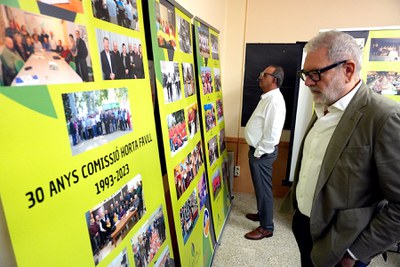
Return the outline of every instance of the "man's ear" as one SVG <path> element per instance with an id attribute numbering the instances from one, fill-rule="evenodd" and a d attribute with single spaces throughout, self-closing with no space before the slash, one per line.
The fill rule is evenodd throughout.
<path id="1" fill-rule="evenodd" d="M 345 63 L 344 64 L 344 70 L 346 78 L 346 82 L 350 82 L 353 78 L 355 74 L 356 68 L 355 62 L 353 60 L 349 60 Z"/>

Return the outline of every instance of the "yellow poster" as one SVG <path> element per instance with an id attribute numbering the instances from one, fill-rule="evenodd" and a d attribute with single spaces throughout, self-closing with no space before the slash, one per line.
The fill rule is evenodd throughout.
<path id="1" fill-rule="evenodd" d="M 181 266 L 209 266 L 214 252 L 213 230 L 210 211 L 209 191 L 206 180 L 204 152 L 204 144 L 201 138 L 200 120 L 199 113 L 200 106 L 197 101 L 198 88 L 196 86 L 196 79 L 194 58 L 192 25 L 191 20 L 192 16 L 186 11 L 164 0 L 158 1 L 148 1 L 148 8 L 152 39 L 152 50 L 154 58 L 154 65 L 156 80 L 157 95 L 167 174 L 176 238 L 179 251 L 179 260 Z"/>
<path id="2" fill-rule="evenodd" d="M 196 17 L 194 24 L 197 59 L 197 66 L 199 86 L 201 117 L 203 128 L 205 147 L 205 155 L 208 184 L 210 185 L 211 213 L 217 241 L 219 240 L 230 209 L 231 201 L 228 180 L 228 157 L 225 138 L 225 127 L 222 94 L 220 61 L 218 36 L 219 32 L 214 29 Z"/>
<path id="3" fill-rule="evenodd" d="M 17 266 L 114 266 L 161 266 L 174 261 L 158 154 L 151 89 L 150 85 L 141 1 L 21 0 L 9 0 L 0 5 L 0 59 L 1 63 L 0 114 L 1 132 L 0 197 Z"/>

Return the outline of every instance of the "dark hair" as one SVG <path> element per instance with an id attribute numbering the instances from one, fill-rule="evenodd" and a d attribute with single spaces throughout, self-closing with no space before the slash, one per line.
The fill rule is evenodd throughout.
<path id="1" fill-rule="evenodd" d="M 284 71 L 282 67 L 275 65 L 270 65 L 270 66 L 275 68 L 274 72 L 272 73 L 276 79 L 276 83 L 278 87 L 281 87 L 282 83 L 283 85 L 284 77 Z"/>

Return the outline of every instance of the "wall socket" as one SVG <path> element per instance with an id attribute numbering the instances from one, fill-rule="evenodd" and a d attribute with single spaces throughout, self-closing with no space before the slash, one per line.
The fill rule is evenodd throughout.
<path id="1" fill-rule="evenodd" d="M 240 176 L 240 166 L 235 166 L 234 171 L 234 175 L 235 177 Z"/>

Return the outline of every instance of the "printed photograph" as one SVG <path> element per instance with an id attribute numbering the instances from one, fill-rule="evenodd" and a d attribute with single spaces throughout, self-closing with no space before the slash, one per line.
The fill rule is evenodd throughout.
<path id="1" fill-rule="evenodd" d="M 171 254 L 168 246 L 166 246 L 166 247 L 160 256 L 157 260 L 154 265 L 156 267 L 174 267 L 175 265 L 174 260 L 175 259 L 171 258 Z"/>
<path id="2" fill-rule="evenodd" d="M 368 87 L 372 89 L 373 91 L 383 95 L 400 95 L 400 72 L 388 71 L 369 71 L 367 74 L 367 83 Z"/>
<path id="3" fill-rule="evenodd" d="M 175 26 L 175 15 L 174 6 L 170 4 L 166 1 L 161 0 L 160 3 L 156 2 L 155 3 L 156 24 L 157 38 L 159 47 L 169 49 L 176 50 L 176 39 L 175 35 L 176 31 Z"/>
<path id="4" fill-rule="evenodd" d="M 219 60 L 219 56 L 218 49 L 219 45 L 218 44 L 218 36 L 216 36 L 212 34 L 210 34 L 211 43 L 212 55 L 212 59 Z"/>
<path id="5" fill-rule="evenodd" d="M 179 65 L 178 62 L 166 61 L 160 61 L 161 70 L 162 74 L 162 80 L 164 96 L 164 102 L 167 103 L 171 103 L 179 100 L 182 99 L 180 79 L 179 69 Z"/>
<path id="6" fill-rule="evenodd" d="M 79 83 L 93 81 L 93 73 L 91 59 L 88 48 L 87 30 L 85 26 L 56 18 L 28 12 L 12 7 L 4 5 L 0 5 L 0 21 L 5 26 L 0 28 L 4 30 L 0 34 L 0 61 L 1 65 L 0 82 L 1 86 L 19 86 L 53 84 Z"/>
<path id="7" fill-rule="evenodd" d="M 216 117 L 215 112 L 216 114 L 215 108 L 213 103 L 209 103 L 204 105 L 204 111 L 206 126 L 206 130 L 207 132 L 211 129 L 216 126 Z"/>
<path id="8" fill-rule="evenodd" d="M 131 244 L 134 255 L 135 267 L 144 267 L 149 265 L 166 239 L 166 233 L 167 235 L 165 220 L 164 216 L 161 205 L 151 216 L 146 222 L 138 231 L 131 240 Z"/>
<path id="9" fill-rule="evenodd" d="M 98 46 L 101 65 L 101 69 L 103 76 L 103 80 L 132 79 L 141 79 L 145 78 L 143 56 L 141 40 L 134 38 L 98 29 L 96 29 Z"/>
<path id="10" fill-rule="evenodd" d="M 193 151 L 190 152 L 178 165 L 174 167 L 174 176 L 177 196 L 178 200 L 182 195 L 185 192 L 197 175 L 200 168 L 203 162 L 201 154 L 201 147 L 199 142 L 197 146 L 194 147 Z"/>
<path id="11" fill-rule="evenodd" d="M 198 26 L 198 31 L 199 37 L 198 35 L 199 43 L 199 48 L 201 56 L 205 58 L 209 58 L 210 56 L 209 34 L 209 28 L 206 26 L 202 24 L 201 23 L 199 28 Z"/>
<path id="12" fill-rule="evenodd" d="M 213 93 L 213 81 L 211 73 L 211 69 L 208 67 L 201 67 L 201 79 L 203 90 L 203 94 L 205 95 L 211 93 Z"/>
<path id="13" fill-rule="evenodd" d="M 199 180 L 198 186 L 197 186 L 199 202 L 200 206 L 200 210 L 202 210 L 203 206 L 205 206 L 205 205 L 207 198 L 207 192 L 206 177 L 204 172 L 203 171 L 202 176 Z"/>
<path id="14" fill-rule="evenodd" d="M 146 211 L 144 201 L 141 174 L 137 175 L 127 183 L 121 186 L 119 190 L 85 213 L 90 241 L 92 248 L 93 258 L 96 265 L 100 263 L 103 259 L 117 247 L 133 227 L 142 217 Z M 122 177 L 118 170 L 114 175 L 105 178 L 96 183 L 100 191 L 112 187 L 119 186 Z M 123 175 L 129 175 L 129 168 L 121 168 Z"/>
<path id="15" fill-rule="evenodd" d="M 124 248 L 122 252 L 117 255 L 117 257 L 106 267 L 130 267 L 129 262 L 127 258 L 127 248 Z"/>
<path id="16" fill-rule="evenodd" d="M 39 7 L 42 4 L 53 6 L 58 8 L 65 9 L 65 10 L 77 13 L 83 13 L 83 11 L 82 0 L 37 0 Z"/>
<path id="17" fill-rule="evenodd" d="M 212 176 L 213 193 L 214 199 L 216 198 L 218 194 L 221 190 L 221 184 L 222 182 L 221 177 L 220 170 L 218 167 L 217 169 L 213 175 Z"/>
<path id="18" fill-rule="evenodd" d="M 189 238 L 194 228 L 199 217 L 199 211 L 196 194 L 196 187 L 192 193 L 191 193 L 189 197 L 180 210 L 180 217 L 181 227 L 183 239 L 185 245 Z"/>
<path id="19" fill-rule="evenodd" d="M 214 70 L 214 81 L 215 91 L 218 92 L 221 90 L 221 79 L 220 70 L 221 69 L 217 68 L 212 69 Z"/>
<path id="20" fill-rule="evenodd" d="M 223 120 L 223 108 L 222 99 L 218 99 L 216 102 L 217 110 L 217 115 L 218 121 L 220 124 Z"/>
<path id="21" fill-rule="evenodd" d="M 125 135 L 131 133 L 133 128 L 132 124 L 131 111 L 129 101 L 128 88 L 115 88 L 109 89 L 62 94 L 62 98 L 66 122 L 66 126 L 72 153 L 72 155 L 77 155 L 108 143 L 113 140 Z"/>
<path id="22" fill-rule="evenodd" d="M 195 95 L 196 91 L 195 83 L 194 78 L 194 72 L 193 65 L 190 63 L 181 63 L 182 69 L 183 79 L 184 87 L 185 97 L 189 97 L 190 96 Z"/>
<path id="23" fill-rule="evenodd" d="M 219 143 L 220 151 L 220 155 L 222 155 L 222 154 L 226 148 L 225 131 L 224 127 L 223 129 L 220 130 L 219 135 Z"/>
<path id="24" fill-rule="evenodd" d="M 169 136 L 170 148 L 172 157 L 175 154 L 179 151 L 187 144 L 188 140 L 186 128 L 186 123 L 183 109 L 181 109 L 171 114 L 167 115 L 167 121 Z"/>
<path id="25" fill-rule="evenodd" d="M 370 52 L 369 59 L 371 61 L 398 61 L 400 60 L 399 56 L 400 50 L 400 38 L 371 38 Z"/>
<path id="26" fill-rule="evenodd" d="M 216 162 L 219 157 L 219 153 L 217 139 L 217 135 L 216 135 L 208 141 L 208 153 L 210 165 L 211 166 Z"/>
<path id="27" fill-rule="evenodd" d="M 192 52 L 191 33 L 191 24 L 183 18 L 178 15 L 175 17 L 177 18 L 176 23 L 178 30 L 179 43 L 180 51 L 191 54 Z"/>
<path id="28" fill-rule="evenodd" d="M 92 0 L 92 4 L 93 16 L 101 20 L 130 29 L 138 31 L 139 29 L 137 4 L 135 0 Z"/>
<path id="29" fill-rule="evenodd" d="M 186 109 L 187 113 L 188 123 L 189 137 L 190 139 L 194 137 L 195 135 L 199 130 L 200 126 L 199 122 L 198 109 L 197 102 L 194 103 Z"/>

